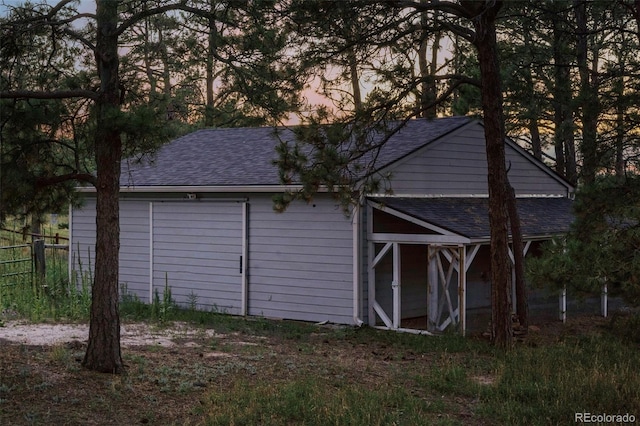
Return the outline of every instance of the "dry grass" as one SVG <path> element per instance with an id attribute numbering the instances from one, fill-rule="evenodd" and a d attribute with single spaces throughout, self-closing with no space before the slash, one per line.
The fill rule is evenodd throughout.
<path id="1" fill-rule="evenodd" d="M 201 332 L 184 339 L 176 339 L 177 346 L 168 347 L 155 345 L 123 348 L 127 373 L 120 376 L 98 374 L 83 370 L 80 365 L 85 345 L 76 341 L 69 344 L 50 346 L 28 346 L 3 342 L 0 363 L 0 423 L 13 425 L 26 424 L 115 424 L 203 424 L 211 415 L 221 408 L 212 403 L 211 395 L 221 395 L 234 388 L 236 394 L 246 389 L 278 389 L 278 385 L 305 378 L 315 377 L 341 384 L 356 384 L 363 389 L 374 389 L 395 381 L 398 370 L 419 371 L 430 366 L 429 355 L 419 355 L 401 359 L 394 348 L 384 345 L 371 345 L 348 339 L 331 339 L 335 331 L 325 328 L 311 334 L 303 340 L 269 336 L 252 336 L 241 333 L 232 333 L 210 337 Z"/>

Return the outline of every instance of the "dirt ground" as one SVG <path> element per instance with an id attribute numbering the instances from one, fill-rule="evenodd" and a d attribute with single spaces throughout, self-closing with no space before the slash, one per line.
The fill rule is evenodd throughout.
<path id="1" fill-rule="evenodd" d="M 88 324 L 52 324 L 46 323 L 34 324 L 24 321 L 14 321 L 7 321 L 4 327 L 0 328 L 0 342 L 5 341 L 26 345 L 35 345 L 52 346 L 74 342 L 86 343 L 88 336 Z M 165 347 L 175 346 L 175 340 L 188 338 L 195 335 L 204 333 L 203 337 L 213 337 L 216 333 L 212 330 L 197 329 L 185 323 L 175 323 L 170 327 L 165 328 L 153 327 L 145 323 L 122 324 L 121 331 L 121 345 L 124 347 L 154 345 Z"/>
<path id="2" fill-rule="evenodd" d="M 299 340 L 273 335 L 263 336 L 240 332 L 225 333 L 184 323 L 175 323 L 168 328 L 142 323 L 122 324 L 123 357 L 127 372 L 117 376 L 86 371 L 81 366 L 88 334 L 87 326 L 80 324 L 32 324 L 9 320 L 0 330 L 0 425 L 128 425 L 137 424 L 178 425 L 203 424 L 205 415 L 202 411 L 209 391 L 230 388 L 235 382 L 282 380 L 299 375 L 312 374 L 332 374 L 372 388 L 391 380 L 399 370 L 423 371 L 432 365 L 434 355 L 401 351 L 380 341 L 365 342 L 355 339 L 330 339 L 326 328 L 318 327 L 317 331 Z M 596 316 L 571 319 L 568 324 L 554 322 L 533 326 L 528 342 L 535 345 L 555 341 L 573 330 L 604 327 L 606 320 Z M 472 417 L 474 400 L 451 401 L 455 406 L 448 415 L 453 424 L 483 424 Z"/>
<path id="3" fill-rule="evenodd" d="M 88 326 L 81 324 L 33 324 L 17 321 L 8 321 L 0 330 L 0 425 L 64 425 L 199 424 L 201 419 L 197 414 L 198 398 L 204 398 L 208 388 L 225 385 L 239 374 L 243 374 L 251 367 L 242 359 L 252 354 L 244 348 L 258 347 L 264 339 L 245 335 L 221 335 L 212 330 L 177 322 L 166 328 L 143 323 L 122 324 L 121 342 L 126 373 L 121 375 L 100 374 L 84 370 L 81 366 L 88 334 Z"/>

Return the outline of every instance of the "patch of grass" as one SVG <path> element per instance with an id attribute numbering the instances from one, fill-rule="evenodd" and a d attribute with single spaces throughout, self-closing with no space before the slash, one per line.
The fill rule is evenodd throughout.
<path id="1" fill-rule="evenodd" d="M 123 285 L 120 292 L 121 296 L 119 307 L 120 318 L 125 321 L 140 321 L 148 319 L 150 316 L 150 305 L 141 301 L 137 295 L 129 293 L 127 291 L 126 285 Z"/>
<path id="2" fill-rule="evenodd" d="M 631 346 L 609 336 L 591 336 L 571 339 L 551 346 L 534 348 L 522 347 L 508 354 L 501 360 L 498 379 L 494 387 L 486 387 L 482 393 L 483 404 L 481 411 L 485 416 L 509 424 L 565 424 L 573 421 L 575 412 L 608 413 L 640 413 L 640 372 L 637 368 L 640 357 L 637 347 Z"/>
<path id="3" fill-rule="evenodd" d="M 259 317 L 241 317 L 220 313 L 215 310 L 210 311 L 194 309 L 192 305 L 181 307 L 172 298 L 170 286 L 166 284 L 162 294 L 156 290 L 151 305 L 142 301 L 135 295 L 128 292 L 125 284 L 121 288 L 120 316 L 125 321 L 149 321 L 168 325 L 175 321 L 185 322 L 202 326 L 206 328 L 215 328 L 217 333 L 238 333 L 247 335 L 274 336 L 289 340 L 304 340 L 311 334 L 317 331 L 317 326 L 311 323 L 292 321 L 283 321 L 271 320 Z"/>
<path id="4" fill-rule="evenodd" d="M 636 310 L 635 312 L 615 312 L 612 317 L 609 327 L 611 331 L 622 339 L 640 344 L 640 311 Z"/>
<path id="5" fill-rule="evenodd" d="M 55 362 L 63 364 L 69 361 L 70 357 L 70 352 L 62 345 L 56 345 L 51 348 L 50 353 L 51 360 Z"/>
<path id="6" fill-rule="evenodd" d="M 451 354 L 465 352 L 471 352 L 478 355 L 488 354 L 489 355 L 495 353 L 495 348 L 488 345 L 483 341 L 464 337 L 458 334 L 445 334 L 441 336 L 426 336 L 408 333 L 396 333 L 365 327 L 360 329 L 347 328 L 343 338 L 348 339 L 352 339 L 364 344 L 368 343 L 371 339 L 375 340 L 379 345 L 396 348 L 404 352 L 419 353 L 428 353 Z"/>
<path id="7" fill-rule="evenodd" d="M 163 323 L 174 321 L 183 320 L 183 316 L 198 312 L 191 309 L 183 309 L 174 301 L 168 281 L 165 281 L 165 286 L 161 296 L 157 288 L 153 295 L 152 303 L 148 304 L 140 300 L 137 295 L 128 291 L 126 283 L 121 285 L 120 294 L 120 314 L 121 318 L 129 320 L 145 320 Z"/>
<path id="8" fill-rule="evenodd" d="M 297 424 L 314 425 L 359 425 L 424 424 L 427 419 L 435 417 L 430 402 L 414 396 L 405 388 L 387 384 L 375 389 L 367 389 L 356 383 L 347 383 L 343 381 L 327 380 L 317 377 L 299 377 L 286 382 L 254 384 L 246 381 L 235 382 L 231 388 L 215 390 L 209 394 L 201 410 L 208 425 L 253 425 L 258 424 L 281 425 Z"/>
<path id="9" fill-rule="evenodd" d="M 91 300 L 90 291 L 91 286 L 89 281 L 76 282 L 75 277 L 70 280 L 68 274 L 67 252 L 63 250 L 46 249 L 46 257 L 47 261 L 46 276 L 42 278 L 32 276 L 31 273 L 0 278 L 0 310 L 8 316 L 27 318 L 34 322 L 40 322 L 44 320 L 83 320 L 88 318 Z M 7 249 L 0 251 L 0 256 L 5 256 L 5 260 L 22 256 L 31 257 L 30 248 L 21 248 L 21 254 L 10 253 Z"/>

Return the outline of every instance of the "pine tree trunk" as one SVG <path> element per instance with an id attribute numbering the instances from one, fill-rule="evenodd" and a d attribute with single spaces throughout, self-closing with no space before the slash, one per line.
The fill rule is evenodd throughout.
<path id="1" fill-rule="evenodd" d="M 474 43 L 477 49 L 480 69 L 482 107 L 483 107 L 488 173 L 489 207 L 490 237 L 492 316 L 492 341 L 497 346 L 510 348 L 512 341 L 512 331 L 510 289 L 510 269 L 508 251 L 508 217 L 507 206 L 508 202 L 506 161 L 504 141 L 505 137 L 501 82 L 496 39 L 495 19 L 501 6 L 500 2 L 493 3 L 477 2 L 462 2 L 471 9 L 476 35 Z"/>
<path id="2" fill-rule="evenodd" d="M 597 69 L 597 62 L 591 70 L 588 63 L 588 49 L 587 2 L 583 0 L 574 0 L 577 33 L 576 54 L 580 78 L 580 94 L 579 99 L 581 108 L 582 134 L 581 151 L 583 159 L 581 173 L 584 183 L 588 184 L 594 182 L 598 169 L 597 129 L 599 112 L 598 85 L 597 74 L 591 71 Z M 598 57 L 597 53 L 594 58 Z"/>
<path id="3" fill-rule="evenodd" d="M 437 71 L 437 55 L 439 51 L 440 33 L 434 33 L 430 28 L 430 21 L 437 22 L 438 16 L 437 12 L 430 14 L 423 12 L 421 15 L 421 24 L 423 28 L 420 35 L 421 39 L 421 43 L 418 52 L 418 63 L 421 80 L 418 103 L 418 111 L 420 117 L 432 119 L 436 117 L 436 107 L 434 104 L 437 94 L 436 82 L 434 77 Z M 429 45 L 429 40 L 432 35 L 433 41 L 431 48 L 431 63 L 429 64 L 427 60 L 427 53 Z"/>
<path id="4" fill-rule="evenodd" d="M 97 167 L 96 236 L 96 252 L 94 281 L 92 291 L 92 298 L 88 347 L 82 364 L 85 368 L 96 371 L 110 373 L 119 373 L 123 371 L 123 365 L 120 347 L 120 327 L 118 307 L 119 233 L 119 189 L 120 167 L 122 146 L 117 121 L 119 112 L 118 39 L 115 33 L 118 14 L 118 2 L 111 0 L 97 0 L 97 38 L 95 54 L 100 81 L 100 97 L 96 104 L 97 116 L 95 146 L 95 155 Z"/>
<path id="5" fill-rule="evenodd" d="M 635 0 L 632 6 L 631 5 L 632 11 L 632 13 L 636 21 L 637 27 L 637 35 L 639 43 L 640 41 L 640 0 Z"/>
<path id="6" fill-rule="evenodd" d="M 217 34 L 216 23 L 214 14 L 214 3 L 212 3 L 211 10 L 212 14 L 208 20 L 208 37 L 207 46 L 208 52 L 206 60 L 206 83 L 205 81 L 206 102 L 204 118 L 204 123 L 206 127 L 214 127 L 214 84 L 215 80 L 214 73 L 214 54 L 216 47 L 216 42 Z"/>
<path id="7" fill-rule="evenodd" d="M 551 14 L 553 26 L 553 40 L 552 44 L 554 64 L 554 83 L 553 94 L 554 120 L 554 138 L 556 161 L 556 171 L 567 179 L 572 185 L 577 183 L 577 170 L 575 149 L 573 115 L 570 68 L 572 59 L 571 59 L 567 40 L 569 36 L 563 17 L 564 12 L 558 11 Z"/>
<path id="8" fill-rule="evenodd" d="M 349 66 L 350 80 L 353 94 L 354 108 L 357 114 L 363 111 L 363 105 L 362 96 L 360 88 L 360 81 L 358 69 L 358 63 L 357 58 L 355 52 L 355 48 L 352 47 L 347 50 L 347 57 Z"/>
<path id="9" fill-rule="evenodd" d="M 538 126 L 538 122 L 537 118 L 531 117 L 529 120 L 528 127 L 530 132 L 531 138 L 531 142 L 532 152 L 534 157 L 542 161 L 543 159 L 543 154 L 542 145 L 539 128 Z"/>
<path id="10" fill-rule="evenodd" d="M 615 175 L 622 180 L 625 176 L 626 168 L 624 155 L 625 143 L 625 129 L 624 125 L 625 115 L 625 105 L 619 100 L 616 104 L 615 139 Z M 616 79 L 614 86 L 614 90 L 617 97 L 621 100 L 624 96 L 625 87 L 624 78 L 622 77 Z M 619 69 L 624 69 L 624 63 L 622 63 Z"/>
<path id="11" fill-rule="evenodd" d="M 507 182 L 509 195 L 508 208 L 509 220 L 511 231 L 514 262 L 515 288 L 516 309 L 519 322 L 522 330 L 526 333 L 528 330 L 528 297 L 524 275 L 524 246 L 523 242 L 519 215 L 517 209 L 517 202 L 514 188 Z"/>
<path id="12" fill-rule="evenodd" d="M 542 160 L 543 154 L 540 133 L 538 126 L 538 122 L 540 114 L 539 101 L 536 97 L 532 72 L 530 66 L 523 69 L 525 81 L 526 93 L 530 100 L 528 107 L 528 127 L 530 132 L 532 153 L 537 159 Z M 531 36 L 532 29 L 529 20 L 525 18 L 523 30 L 524 30 L 523 39 L 524 46 L 527 52 L 533 51 Z M 531 61 L 535 61 L 535 55 L 531 53 Z"/>

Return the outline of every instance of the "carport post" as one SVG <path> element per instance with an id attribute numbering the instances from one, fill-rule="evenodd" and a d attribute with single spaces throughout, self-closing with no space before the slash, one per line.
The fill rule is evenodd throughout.
<path id="1" fill-rule="evenodd" d="M 368 248 L 367 252 L 368 272 L 367 277 L 368 281 L 367 298 L 368 298 L 367 303 L 368 313 L 367 318 L 370 326 L 375 326 L 375 312 L 374 308 L 375 298 L 375 267 L 374 263 L 375 251 L 375 245 L 371 239 L 373 232 L 373 208 L 367 201 L 366 210 L 366 222 L 367 230 L 366 232 Z"/>
<path id="2" fill-rule="evenodd" d="M 437 322 L 439 317 L 438 306 L 438 289 L 439 281 L 436 256 L 438 256 L 438 248 L 432 245 L 428 245 L 428 281 L 427 304 L 427 315 L 428 319 L 427 330 L 432 331 L 437 327 Z"/>
<path id="3" fill-rule="evenodd" d="M 563 288 L 562 292 L 559 298 L 559 318 L 564 324 L 566 321 L 566 311 L 567 307 L 566 292 L 566 288 L 567 287 Z"/>
<path id="4" fill-rule="evenodd" d="M 601 297 L 601 312 L 602 316 L 606 318 L 608 315 L 608 288 L 606 283 L 604 283 L 602 288 Z"/>
<path id="5" fill-rule="evenodd" d="M 466 328 L 466 277 L 465 256 L 466 250 L 464 245 L 458 247 L 459 253 L 459 265 L 458 269 L 459 285 L 459 301 L 458 306 L 459 310 L 460 330 L 462 336 L 465 336 Z"/>
<path id="6" fill-rule="evenodd" d="M 400 271 L 401 263 L 400 247 L 398 243 L 393 243 L 393 279 L 392 283 L 393 297 L 393 328 L 396 329 L 400 327 L 401 323 L 401 269 Z"/>

